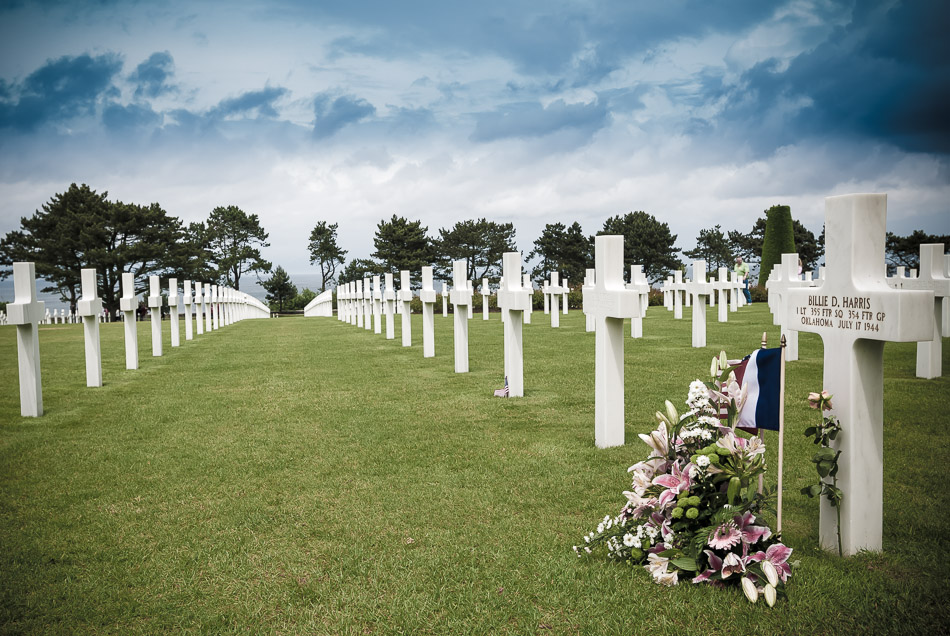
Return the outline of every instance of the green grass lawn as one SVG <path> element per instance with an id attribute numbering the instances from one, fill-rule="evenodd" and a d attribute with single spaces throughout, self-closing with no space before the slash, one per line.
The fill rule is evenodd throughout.
<path id="1" fill-rule="evenodd" d="M 650 451 L 635 435 L 653 429 L 653 414 L 667 398 L 682 406 L 690 380 L 707 376 L 711 357 L 723 349 L 735 357 L 757 348 L 763 329 L 775 344 L 779 335 L 764 304 L 756 304 L 718 324 L 714 310 L 708 312 L 708 348 L 690 348 L 690 310 L 678 322 L 662 307 L 650 308 L 641 340 L 626 339 L 626 446 L 601 451 L 593 446 L 593 334 L 584 333 L 584 315 L 574 310 L 555 331 L 540 311 L 524 332 L 526 398 L 506 400 L 491 397 L 503 384 L 501 314 L 470 321 L 470 374 L 453 373 L 452 319 L 436 315 L 436 358 L 422 358 L 421 316 L 413 315 L 413 347 L 401 348 L 398 319 L 395 341 L 329 318 L 244 321 L 171 349 L 165 322 L 165 357 L 152 358 L 148 323 L 139 323 L 140 370 L 125 371 L 121 323 L 102 325 L 104 388 L 85 388 L 82 326 L 51 325 L 40 328 L 45 416 L 20 418 L 14 326 L 0 328 L 0 632 L 48 634 L 106 633 L 523 634 L 752 634 L 937 633 L 950 626 L 950 535 L 948 379 L 915 379 L 915 344 L 885 346 L 885 451 L 884 552 L 843 559 L 818 550 L 818 503 L 798 494 L 813 479 L 812 448 L 801 433 L 817 417 L 803 397 L 820 386 L 822 348 L 818 336 L 800 335 L 800 361 L 788 364 L 784 538 L 800 562 L 788 587 L 789 598 L 770 609 L 762 602 L 751 606 L 738 590 L 683 584 L 671 589 L 655 585 L 647 572 L 595 558 L 579 560 L 570 548 L 606 514 L 616 514 L 629 484 L 626 468 Z M 765 433 L 771 467 L 775 464 L 777 434 Z"/>

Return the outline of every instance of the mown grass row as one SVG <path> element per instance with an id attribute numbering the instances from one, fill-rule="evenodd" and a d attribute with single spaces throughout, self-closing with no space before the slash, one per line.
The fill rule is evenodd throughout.
<path id="1" fill-rule="evenodd" d="M 622 506 L 628 467 L 649 451 L 635 436 L 653 428 L 652 414 L 667 398 L 682 404 L 689 381 L 708 373 L 709 359 L 721 349 L 736 355 L 756 349 L 764 329 L 774 343 L 778 336 L 765 306 L 756 303 L 719 325 L 709 312 L 708 348 L 691 349 L 689 309 L 681 322 L 661 307 L 650 309 L 641 340 L 626 339 L 627 446 L 599 451 L 593 445 L 593 334 L 585 333 L 583 314 L 572 312 L 555 331 L 538 311 L 524 333 L 526 398 L 506 400 L 491 397 L 503 383 L 500 315 L 470 321 L 471 374 L 453 373 L 451 318 L 436 317 L 436 359 L 422 359 L 420 316 L 413 316 L 413 348 L 401 348 L 398 320 L 394 342 L 329 318 L 244 321 L 171 349 L 166 328 L 165 357 L 152 359 L 149 330 L 139 328 L 141 370 L 125 371 L 121 324 L 102 327 L 104 388 L 85 388 L 81 326 L 44 326 L 41 335 L 46 416 L 34 419 L 19 418 L 14 327 L 0 327 L 0 631 L 7 633 L 530 633 L 771 633 L 931 633 L 948 625 L 948 491 L 943 486 L 950 463 L 946 378 L 926 381 L 914 378 L 914 344 L 885 346 L 885 552 L 840 560 L 817 547 L 817 503 L 797 493 L 812 480 L 811 447 L 801 432 L 817 415 L 806 407 L 804 395 L 820 388 L 822 348 L 817 336 L 801 335 L 800 360 L 788 366 L 784 536 L 799 561 L 785 601 L 773 609 L 747 603 L 739 591 L 684 584 L 672 589 L 655 586 L 643 570 L 575 556 L 570 548 L 605 515 Z M 765 433 L 771 466 L 775 465 L 775 434 Z"/>

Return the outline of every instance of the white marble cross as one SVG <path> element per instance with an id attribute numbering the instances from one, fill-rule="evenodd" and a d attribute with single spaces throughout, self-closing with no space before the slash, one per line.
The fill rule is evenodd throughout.
<path id="1" fill-rule="evenodd" d="M 394 319 L 396 295 L 394 289 L 394 280 L 392 272 L 384 274 L 385 286 L 384 296 L 385 306 L 386 338 L 390 340 L 394 339 Z"/>
<path id="2" fill-rule="evenodd" d="M 149 285 L 150 291 L 147 302 L 150 312 L 151 334 L 152 340 L 153 356 L 158 357 L 162 356 L 162 335 L 161 316 L 162 300 L 159 276 L 152 274 L 149 278 Z"/>
<path id="3" fill-rule="evenodd" d="M 553 328 L 559 328 L 560 313 L 559 300 L 564 291 L 563 287 L 560 285 L 558 272 L 552 272 L 550 282 L 547 286 L 548 295 L 550 299 L 550 326 Z"/>
<path id="4" fill-rule="evenodd" d="M 178 304 L 178 287 L 177 278 L 169 278 L 169 289 L 168 304 L 170 312 L 171 340 L 171 346 L 176 347 L 180 346 L 180 330 Z"/>
<path id="5" fill-rule="evenodd" d="M 544 281 L 542 287 L 542 291 L 544 302 L 544 312 L 546 315 L 550 313 L 550 281 Z"/>
<path id="6" fill-rule="evenodd" d="M 382 303 L 381 280 L 380 275 L 374 275 L 372 281 L 373 279 L 373 328 L 375 334 L 382 334 Z"/>
<path id="7" fill-rule="evenodd" d="M 125 342 L 126 368 L 134 370 L 138 368 L 138 347 L 136 318 L 135 314 L 138 306 L 138 301 L 135 290 L 133 273 L 122 273 L 122 291 L 123 295 L 120 299 L 120 308 L 123 313 Z"/>
<path id="8" fill-rule="evenodd" d="M 683 315 L 684 294 L 685 286 L 683 279 L 681 270 L 676 270 L 674 273 L 673 282 L 669 286 L 673 296 L 673 303 L 674 319 L 682 319 Z"/>
<path id="9" fill-rule="evenodd" d="M 9 324 L 16 325 L 21 415 L 25 417 L 38 417 L 43 415 L 43 401 L 40 356 L 38 333 L 38 324 L 45 314 L 45 303 L 37 300 L 35 280 L 35 264 L 31 262 L 17 262 L 13 264 L 14 286 L 14 302 L 7 305 L 7 318 Z"/>
<path id="10" fill-rule="evenodd" d="M 483 321 L 489 320 L 489 300 L 491 292 L 487 278 L 483 278 L 482 281 L 481 291 L 483 312 Z"/>
<path id="11" fill-rule="evenodd" d="M 734 294 L 729 278 L 727 267 L 719 267 L 716 281 L 713 285 L 714 290 L 718 293 L 718 322 L 728 322 L 729 302 L 727 294 Z"/>
<path id="12" fill-rule="evenodd" d="M 562 300 L 562 311 L 564 315 L 568 315 L 568 307 L 569 293 L 570 289 L 569 287 L 568 278 L 564 278 L 562 282 L 563 297 Z"/>
<path id="13" fill-rule="evenodd" d="M 786 361 L 795 361 L 799 360 L 798 351 L 798 331 L 791 328 L 786 317 L 787 313 L 786 309 L 788 301 L 788 289 L 809 287 L 813 285 L 802 280 L 798 273 L 798 253 L 781 254 L 781 262 L 774 266 L 766 285 L 769 292 L 768 299 L 769 308 L 773 315 L 773 324 L 781 326 L 781 335 L 786 338 L 786 349 L 785 353 Z"/>
<path id="14" fill-rule="evenodd" d="M 356 325 L 359 329 L 364 327 L 364 304 L 363 299 L 364 295 L 363 284 L 363 279 L 358 279 L 354 282 L 355 288 L 354 297 L 356 320 Z"/>
<path id="15" fill-rule="evenodd" d="M 373 329 L 373 308 L 374 310 L 373 296 L 371 286 L 371 280 L 369 277 L 365 277 L 362 282 L 364 291 L 363 302 L 363 310 L 365 318 L 364 327 L 367 331 Z"/>
<path id="16" fill-rule="evenodd" d="M 944 244 L 920 244 L 919 274 L 918 278 L 904 278 L 899 280 L 900 289 L 929 290 L 934 292 L 933 323 L 933 334 L 929 340 L 917 343 L 916 377 L 930 379 L 942 377 L 942 343 L 943 301 L 950 296 L 950 279 L 944 273 Z"/>
<path id="17" fill-rule="evenodd" d="M 443 282 L 442 289 L 442 314 L 443 318 L 448 317 L 448 299 L 450 286 L 447 282 Z"/>
<path id="18" fill-rule="evenodd" d="M 201 336 L 204 332 L 204 309 L 203 286 L 199 281 L 194 281 L 194 305 L 196 324 L 196 334 Z"/>
<path id="19" fill-rule="evenodd" d="M 86 372 L 87 387 L 102 387 L 101 351 L 99 325 L 99 318 L 102 312 L 102 300 L 98 297 L 96 273 L 96 269 L 81 269 L 81 284 L 82 296 L 77 305 L 77 313 L 83 318 Z"/>
<path id="20" fill-rule="evenodd" d="M 734 271 L 729 271 L 729 280 L 731 285 L 730 290 L 730 312 L 737 312 L 740 304 L 744 304 L 745 300 L 744 294 L 742 288 L 742 284 L 739 280 L 738 274 Z"/>
<path id="21" fill-rule="evenodd" d="M 220 326 L 220 289 L 218 285 L 211 285 L 210 307 L 211 311 L 211 328 L 214 330 L 218 330 Z"/>
<path id="22" fill-rule="evenodd" d="M 505 376 L 508 381 L 508 397 L 524 397 L 523 330 L 523 318 L 531 303 L 530 291 L 522 286 L 522 262 L 520 252 L 505 252 L 503 256 L 503 274 L 501 286 L 498 290 L 498 305 L 502 308 L 504 328 L 504 358 Z"/>
<path id="23" fill-rule="evenodd" d="M 453 261 L 454 279 L 454 287 L 451 292 L 451 301 L 453 305 L 454 319 L 454 333 L 455 373 L 465 373 L 469 371 L 468 330 L 467 318 L 468 314 L 468 308 L 471 304 L 473 291 L 466 279 L 466 259 Z"/>
<path id="24" fill-rule="evenodd" d="M 928 291 L 903 291 L 891 289 L 886 282 L 884 269 L 886 194 L 854 194 L 826 198 L 826 277 L 818 287 L 788 290 L 786 322 L 802 331 L 819 333 L 824 347 L 823 386 L 816 386 L 813 390 L 827 390 L 834 396 L 832 413 L 840 419 L 843 430 L 833 444 L 841 453 L 838 462 L 838 486 L 844 494 L 841 506 L 841 540 L 844 554 L 852 555 L 862 550 L 880 551 L 882 544 L 883 486 L 883 350 L 885 341 L 920 341 L 932 338 L 933 293 Z M 820 505 L 820 540 L 823 547 L 831 549 L 837 545 L 835 509 L 822 497 Z"/>
<path id="25" fill-rule="evenodd" d="M 529 303 L 528 308 L 524 314 L 524 324 L 531 324 L 531 320 L 533 312 L 533 301 L 534 291 L 533 284 L 531 280 L 530 274 L 526 273 L 523 276 L 523 281 L 522 285 L 525 290 L 527 290 L 529 297 Z"/>
<path id="26" fill-rule="evenodd" d="M 661 290 L 663 294 L 664 302 L 664 307 L 669 311 L 673 311 L 673 295 L 671 287 L 673 283 L 673 277 L 669 275 L 661 285 Z"/>
<path id="27" fill-rule="evenodd" d="M 182 301 L 185 309 L 184 313 L 185 325 L 185 339 L 188 341 L 193 339 L 193 326 L 192 322 L 193 318 L 192 313 L 192 280 L 185 279 L 183 285 L 183 296 Z"/>
<path id="28" fill-rule="evenodd" d="M 624 441 L 624 358 L 623 320 L 639 316 L 639 300 L 636 292 L 625 289 L 623 278 L 624 239 L 622 235 L 600 235 L 595 238 L 595 286 L 583 290 L 584 313 L 595 315 L 595 444 L 599 448 L 622 445 Z"/>
<path id="29" fill-rule="evenodd" d="M 584 288 L 593 288 L 595 281 L 595 269 L 586 269 L 584 282 L 582 288 L 582 294 Z M 586 332 L 593 332 L 595 329 L 595 320 L 593 315 L 585 312 L 585 328 Z"/>
<path id="30" fill-rule="evenodd" d="M 474 301 L 468 305 L 468 316 L 467 316 L 469 320 L 473 319 L 474 315 Z M 468 288 L 472 290 L 473 296 L 474 298 L 474 293 L 475 287 L 474 280 L 468 280 Z"/>
<path id="31" fill-rule="evenodd" d="M 631 283 L 627 284 L 625 288 L 637 292 L 640 311 L 638 316 L 631 318 L 631 338 L 641 338 L 643 334 L 642 325 L 642 321 L 645 316 L 649 301 L 649 291 L 650 287 L 643 270 L 643 265 L 630 265 L 630 272 Z"/>
<path id="32" fill-rule="evenodd" d="M 686 293 L 693 297 L 692 308 L 692 348 L 704 348 L 706 344 L 706 318 L 707 298 L 712 292 L 712 287 L 706 280 L 706 260 L 695 260 L 693 264 L 693 276 L 692 281 L 685 284 Z"/>
<path id="33" fill-rule="evenodd" d="M 434 357 L 435 353 L 434 342 L 434 305 L 436 300 L 436 296 L 433 285 L 433 268 L 430 266 L 422 266 L 422 287 L 420 291 L 420 298 L 422 305 L 423 339 L 423 352 L 424 358 Z"/>
<path id="34" fill-rule="evenodd" d="M 400 270 L 400 291 L 399 289 L 400 304 L 402 308 L 402 347 L 411 347 L 411 309 L 410 304 L 413 297 L 410 280 L 410 274 L 409 270 Z"/>
<path id="35" fill-rule="evenodd" d="M 210 283 L 206 283 L 204 286 L 203 306 L 205 313 L 205 331 L 209 333 L 213 330 L 213 319 L 212 315 L 213 311 L 212 307 L 214 300 L 212 293 L 212 287 Z"/>

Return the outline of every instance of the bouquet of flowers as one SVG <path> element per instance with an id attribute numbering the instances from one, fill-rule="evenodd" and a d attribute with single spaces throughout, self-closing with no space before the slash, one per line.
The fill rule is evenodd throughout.
<path id="1" fill-rule="evenodd" d="M 680 414 L 672 403 L 666 401 L 666 413 L 656 412 L 658 427 L 648 435 L 639 436 L 653 451 L 646 459 L 631 466 L 632 487 L 623 493 L 628 500 L 615 517 L 607 516 L 584 539 L 584 545 L 573 547 L 579 557 L 605 547 L 608 558 L 633 564 L 643 564 L 658 584 L 675 585 L 682 578 L 719 586 L 739 584 L 750 601 L 755 603 L 761 593 L 771 607 L 792 572 L 788 561 L 791 551 L 759 516 L 769 493 L 758 493 L 753 480 L 765 472 L 764 445 L 761 438 L 738 433 L 734 425 L 747 397 L 747 387 L 740 387 L 724 351 L 710 364 L 711 382 L 696 380 L 690 384 L 685 413 Z"/>

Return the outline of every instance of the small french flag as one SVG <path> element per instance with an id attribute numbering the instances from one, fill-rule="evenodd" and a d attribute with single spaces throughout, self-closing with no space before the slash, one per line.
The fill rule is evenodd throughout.
<path id="1" fill-rule="evenodd" d="M 739 385 L 747 384 L 748 398 L 739 414 L 736 426 L 744 430 L 757 429 L 780 431 L 781 368 L 782 348 L 773 349 L 760 349 L 743 359 L 734 371 Z"/>

